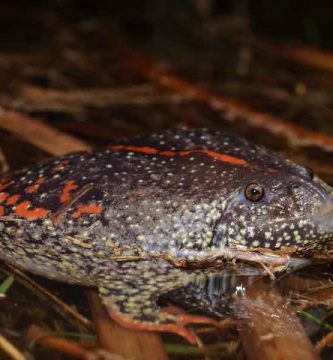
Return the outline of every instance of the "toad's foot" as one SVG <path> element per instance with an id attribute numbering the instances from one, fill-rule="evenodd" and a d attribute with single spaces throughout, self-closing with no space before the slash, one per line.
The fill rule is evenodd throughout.
<path id="1" fill-rule="evenodd" d="M 218 327 L 219 326 L 219 322 L 215 319 L 203 316 L 193 315 L 189 314 L 185 311 L 175 306 L 168 306 L 161 311 L 161 314 L 165 315 L 171 319 L 174 319 L 176 323 L 179 323 L 183 325 L 198 324 L 210 325 Z"/>
<path id="2" fill-rule="evenodd" d="M 100 288 L 100 294 L 110 316 L 121 325 L 127 328 L 145 331 L 171 332 L 185 338 L 190 344 L 196 344 L 196 338 L 192 332 L 184 326 L 191 324 L 207 324 L 217 326 L 218 322 L 210 318 L 190 315 L 185 313 L 177 313 L 171 312 L 167 309 L 164 311 L 157 306 L 155 297 L 145 293 L 138 293 L 132 294 L 116 291 L 112 289 Z"/>

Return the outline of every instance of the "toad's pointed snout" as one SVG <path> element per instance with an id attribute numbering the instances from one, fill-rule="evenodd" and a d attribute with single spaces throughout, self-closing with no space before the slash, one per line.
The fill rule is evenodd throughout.
<path id="1" fill-rule="evenodd" d="M 318 230 L 322 233 L 332 233 L 332 239 L 333 237 L 333 196 L 330 196 L 325 202 L 324 204 L 318 213 L 313 216 L 313 222 L 318 226 Z"/>

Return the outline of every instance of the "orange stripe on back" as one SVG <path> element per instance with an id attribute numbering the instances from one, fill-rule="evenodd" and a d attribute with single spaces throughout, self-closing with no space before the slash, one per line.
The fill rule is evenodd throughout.
<path id="1" fill-rule="evenodd" d="M 154 148 L 148 147 L 124 146 L 125 145 L 116 145 L 114 146 L 110 146 L 111 149 L 116 150 L 125 150 L 130 152 L 134 152 L 146 154 L 155 154 L 159 152 L 160 151 Z"/>
<path id="2" fill-rule="evenodd" d="M 178 155 L 177 154 L 177 152 L 171 151 L 161 151 L 163 152 L 159 152 L 158 155 L 170 157 Z"/>
<path id="3" fill-rule="evenodd" d="M 247 163 L 245 160 L 240 158 L 224 154 L 221 154 L 213 151 L 205 150 L 203 152 L 212 157 L 220 161 L 229 163 L 235 165 L 246 165 Z"/>
<path id="4" fill-rule="evenodd" d="M 234 165 L 243 166 L 248 164 L 246 160 L 233 156 L 209 150 L 195 150 L 173 151 L 165 150 L 161 151 L 158 149 L 150 147 L 140 147 L 132 146 L 116 145 L 114 146 L 110 146 L 111 149 L 116 150 L 121 150 L 130 151 L 138 153 L 149 154 L 149 155 L 154 154 L 162 156 L 170 157 L 177 156 L 188 156 L 193 154 L 198 153 L 204 154 L 219 161 L 227 163 Z"/>

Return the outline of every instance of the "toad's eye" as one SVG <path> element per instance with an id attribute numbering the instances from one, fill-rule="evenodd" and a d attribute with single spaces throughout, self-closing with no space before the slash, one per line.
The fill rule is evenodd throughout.
<path id="1" fill-rule="evenodd" d="M 313 180 L 314 176 L 314 174 L 313 170 L 309 167 L 305 167 L 305 169 L 307 173 L 311 180 Z"/>
<path id="2" fill-rule="evenodd" d="M 255 202 L 259 201 L 263 198 L 264 194 L 264 188 L 256 183 L 250 183 L 250 184 L 246 186 L 244 193 L 245 193 L 245 197 L 249 200 Z"/>

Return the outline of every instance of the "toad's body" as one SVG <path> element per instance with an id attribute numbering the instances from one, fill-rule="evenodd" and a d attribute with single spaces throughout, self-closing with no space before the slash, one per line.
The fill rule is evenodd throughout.
<path id="1" fill-rule="evenodd" d="M 333 201 L 328 187 L 306 169 L 237 136 L 208 130 L 175 130 L 140 138 L 120 141 L 104 150 L 66 155 L 6 177 L 0 185 L 0 256 L 3 260 L 40 275 L 66 282 L 98 286 L 101 294 L 113 317 L 125 324 L 130 324 L 139 328 L 174 331 L 184 335 L 185 331 L 173 318 L 160 311 L 156 304 L 159 295 L 181 286 L 190 281 L 201 270 L 179 269 L 169 259 L 197 261 L 200 269 L 200 256 L 227 246 L 265 247 L 273 250 L 293 246 L 300 252 L 317 249 L 332 236 L 332 228 L 317 220 L 331 209 Z"/>

